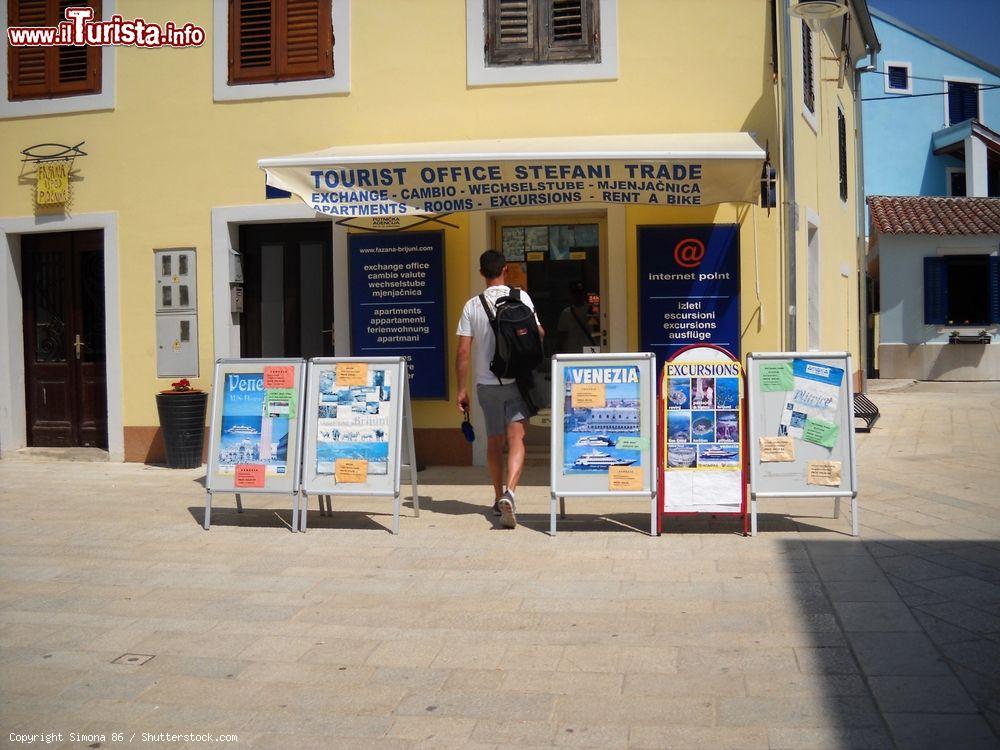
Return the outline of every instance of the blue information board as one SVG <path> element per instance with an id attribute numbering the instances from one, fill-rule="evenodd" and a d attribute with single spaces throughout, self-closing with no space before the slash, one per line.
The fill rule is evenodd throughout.
<path id="1" fill-rule="evenodd" d="M 448 398 L 445 322 L 444 240 L 442 232 L 409 232 L 385 234 L 350 234 L 349 239 L 349 267 L 351 314 L 351 355 L 361 357 L 384 356 L 403 356 L 407 359 L 411 398 Z"/>
<path id="2" fill-rule="evenodd" d="M 713 344 L 728 350 L 735 358 L 740 359 L 740 339 L 739 278 L 740 266 L 738 224 L 639 227 L 638 239 L 640 350 L 654 352 L 661 363 L 683 347 L 696 344 Z"/>

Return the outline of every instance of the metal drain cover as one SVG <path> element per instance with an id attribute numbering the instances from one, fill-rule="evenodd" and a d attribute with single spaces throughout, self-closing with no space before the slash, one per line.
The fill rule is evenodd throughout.
<path id="1" fill-rule="evenodd" d="M 136 666 L 142 665 L 154 658 L 154 655 L 135 654 L 131 653 L 125 653 L 112 661 L 113 664 L 122 664 Z"/>

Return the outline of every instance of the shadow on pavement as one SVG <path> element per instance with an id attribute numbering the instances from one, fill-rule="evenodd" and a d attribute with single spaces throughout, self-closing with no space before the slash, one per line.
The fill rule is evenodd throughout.
<path id="1" fill-rule="evenodd" d="M 840 729 L 833 741 L 847 747 L 944 748 L 1000 748 L 1000 544 L 969 541 L 901 541 L 826 540 L 806 539 L 784 541 L 785 571 L 774 595 L 794 598 L 799 608 L 798 619 L 771 623 L 783 630 L 797 628 L 810 634 L 814 647 L 795 649 L 801 672 L 813 675 L 822 692 L 821 700 L 799 699 L 800 714 Z"/>

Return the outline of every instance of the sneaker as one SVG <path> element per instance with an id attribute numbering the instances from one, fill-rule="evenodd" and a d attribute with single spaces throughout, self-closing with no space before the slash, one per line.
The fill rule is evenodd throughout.
<path id="1" fill-rule="evenodd" d="M 497 500 L 492 507 L 492 515 L 495 517 L 500 517 L 501 513 L 499 505 L 499 500 Z"/>
<path id="2" fill-rule="evenodd" d="M 506 528 L 512 529 L 516 527 L 517 523 L 513 493 L 508 490 L 501 497 L 497 502 L 501 517 L 500 524 Z"/>

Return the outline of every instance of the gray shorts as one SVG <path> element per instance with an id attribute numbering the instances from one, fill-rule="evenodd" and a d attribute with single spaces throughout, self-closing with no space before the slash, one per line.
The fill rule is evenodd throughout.
<path id="1" fill-rule="evenodd" d="M 485 416 L 486 427 L 488 436 L 505 435 L 507 424 L 528 419 L 528 409 L 515 383 L 505 385 L 477 384 L 477 396 Z"/>

